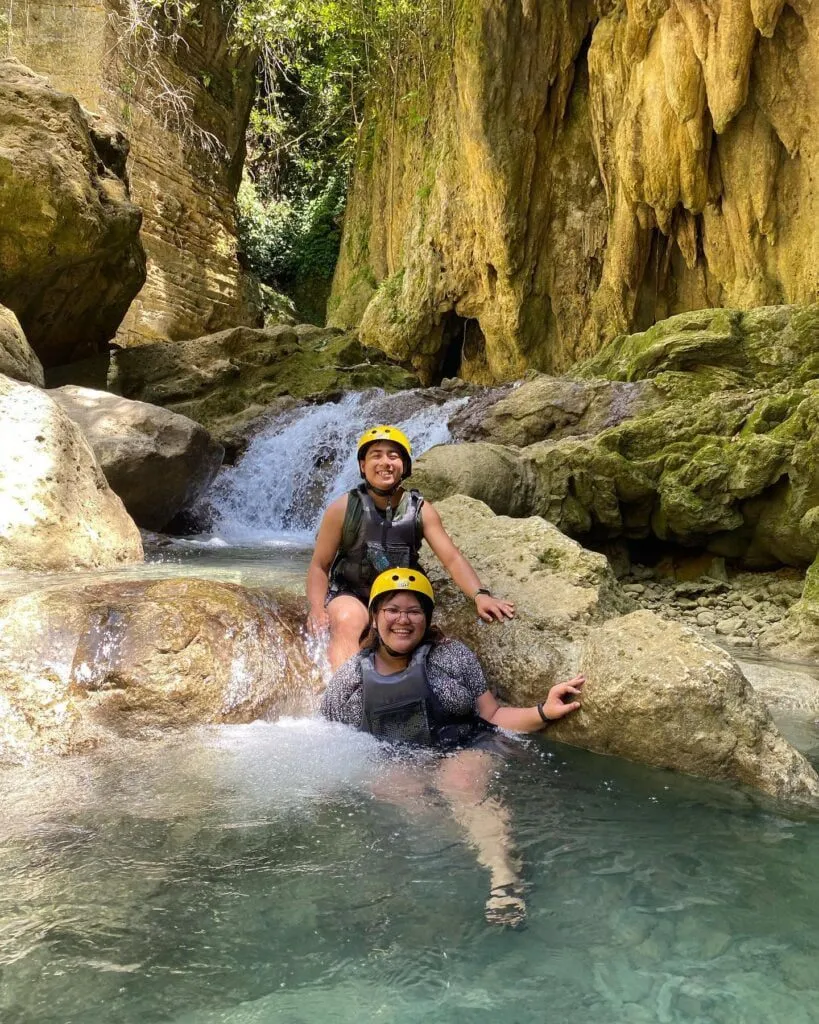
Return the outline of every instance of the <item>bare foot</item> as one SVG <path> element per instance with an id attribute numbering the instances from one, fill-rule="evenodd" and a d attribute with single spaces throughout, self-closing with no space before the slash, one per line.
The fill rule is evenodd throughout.
<path id="1" fill-rule="evenodd" d="M 490 890 L 490 895 L 485 904 L 485 917 L 489 924 L 516 929 L 524 928 L 526 917 L 526 905 L 522 895 L 522 888 L 519 882 L 512 882 L 494 887 Z"/>

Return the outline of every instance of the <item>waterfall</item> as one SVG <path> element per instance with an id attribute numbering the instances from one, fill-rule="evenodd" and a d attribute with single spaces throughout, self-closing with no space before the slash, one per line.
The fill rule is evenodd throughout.
<path id="1" fill-rule="evenodd" d="M 276 418 L 253 438 L 239 464 L 221 470 L 207 499 L 212 516 L 214 534 L 233 544 L 262 543 L 287 539 L 310 544 L 323 511 L 331 501 L 360 482 L 355 443 L 367 427 L 377 423 L 395 423 L 411 438 L 414 458 L 436 444 L 446 443 L 450 438 L 448 420 L 468 400 L 462 397 L 440 403 L 426 391 L 418 390 L 389 395 L 378 389 L 347 394 L 338 402 L 298 408 Z"/>

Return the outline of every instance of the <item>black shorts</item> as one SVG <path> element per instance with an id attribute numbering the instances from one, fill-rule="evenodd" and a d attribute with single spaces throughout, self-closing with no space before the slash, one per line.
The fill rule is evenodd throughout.
<path id="1" fill-rule="evenodd" d="M 325 609 L 333 599 L 339 596 L 350 596 L 356 598 L 367 608 L 368 606 L 368 599 L 355 591 L 344 582 L 338 582 L 334 581 L 329 586 L 327 595 L 324 604 Z"/>

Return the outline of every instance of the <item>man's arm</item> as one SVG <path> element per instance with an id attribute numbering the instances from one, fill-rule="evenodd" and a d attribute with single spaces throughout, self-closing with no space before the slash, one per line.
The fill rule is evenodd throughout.
<path id="1" fill-rule="evenodd" d="M 344 519 L 347 506 L 348 496 L 344 495 L 329 506 L 324 514 L 317 534 L 315 546 L 307 574 L 306 585 L 306 593 L 309 606 L 308 627 L 313 631 L 327 628 L 328 618 L 324 605 L 327 596 L 331 566 L 341 545 Z"/>
<path id="2" fill-rule="evenodd" d="M 446 532 L 439 515 L 431 503 L 424 501 L 422 517 L 424 539 L 457 585 L 470 600 L 474 600 L 479 616 L 486 621 L 499 620 L 514 617 L 515 609 L 512 603 L 488 594 L 478 594 L 479 590 L 485 589 L 474 569 Z"/>

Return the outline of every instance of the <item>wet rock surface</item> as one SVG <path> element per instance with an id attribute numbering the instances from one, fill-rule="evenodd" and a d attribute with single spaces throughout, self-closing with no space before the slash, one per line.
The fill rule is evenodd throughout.
<path id="1" fill-rule="evenodd" d="M 0 603 L 0 760 L 14 762 L 36 753 L 71 753 L 125 736 L 142 737 L 191 725 L 249 721 L 271 714 L 306 710 L 315 676 L 301 630 L 305 612 L 303 602 L 286 595 L 208 580 L 177 579 L 154 581 L 147 580 L 38 591 Z"/>

